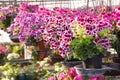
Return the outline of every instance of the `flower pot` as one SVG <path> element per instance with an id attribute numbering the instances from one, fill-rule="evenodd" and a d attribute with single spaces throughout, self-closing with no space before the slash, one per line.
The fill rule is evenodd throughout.
<path id="1" fill-rule="evenodd" d="M 38 44 L 39 50 L 46 50 L 44 43 L 44 41 L 39 41 Z"/>
<path id="2" fill-rule="evenodd" d="M 12 34 L 8 37 L 10 37 L 11 41 L 16 42 L 20 42 L 17 34 L 16 35 L 12 35 Z"/>
<path id="3" fill-rule="evenodd" d="M 120 53 L 117 53 L 119 58 L 120 58 Z"/>
<path id="4" fill-rule="evenodd" d="M 50 55 L 50 60 L 51 58 L 50 63 L 51 65 L 57 62 L 59 62 L 64 61 L 64 57 L 63 59 L 59 54 L 55 54 L 51 56 Z"/>
<path id="5" fill-rule="evenodd" d="M 74 66 L 82 64 L 82 61 L 76 59 L 72 59 L 70 60 L 65 60 L 63 63 L 64 66 L 69 68 L 70 67 L 74 67 Z"/>
<path id="6" fill-rule="evenodd" d="M 36 52 L 38 53 L 36 54 L 38 54 L 40 59 L 42 59 L 48 56 L 51 52 L 51 50 L 40 50 Z"/>
<path id="7" fill-rule="evenodd" d="M 38 78 L 34 78 L 33 80 L 40 80 Z"/>
<path id="8" fill-rule="evenodd" d="M 25 75 L 25 80 L 33 80 L 33 77 L 30 75 Z"/>
<path id="9" fill-rule="evenodd" d="M 18 74 L 20 75 L 16 76 L 15 80 L 33 80 L 33 77 L 30 75 L 22 74 Z"/>
<path id="10" fill-rule="evenodd" d="M 84 61 L 86 69 L 87 68 L 102 68 L 102 57 L 100 53 L 99 55 L 97 55 L 91 58 L 89 58 Z"/>
<path id="11" fill-rule="evenodd" d="M 120 63 L 120 57 L 113 57 L 113 62 L 118 63 Z"/>
<path id="12" fill-rule="evenodd" d="M 25 80 L 25 74 L 20 74 L 16 76 L 15 80 Z"/>

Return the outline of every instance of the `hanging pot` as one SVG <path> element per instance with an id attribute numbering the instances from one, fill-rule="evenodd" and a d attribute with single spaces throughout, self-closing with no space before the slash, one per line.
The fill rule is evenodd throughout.
<path id="1" fill-rule="evenodd" d="M 10 36 L 9 36 L 11 40 L 11 41 L 16 42 L 20 42 L 18 36 L 19 38 L 18 34 L 12 35 L 14 34 L 10 34 Z"/>

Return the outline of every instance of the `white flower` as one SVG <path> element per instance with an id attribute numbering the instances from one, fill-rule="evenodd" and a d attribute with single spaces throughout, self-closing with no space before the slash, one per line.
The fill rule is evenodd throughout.
<path id="1" fill-rule="evenodd" d="M 16 59 L 20 57 L 19 54 L 15 53 L 10 53 L 9 55 L 8 53 L 7 59 L 9 60 Z"/>

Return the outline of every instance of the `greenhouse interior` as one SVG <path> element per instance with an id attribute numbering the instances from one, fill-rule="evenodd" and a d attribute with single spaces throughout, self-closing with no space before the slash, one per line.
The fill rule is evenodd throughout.
<path id="1" fill-rule="evenodd" d="M 120 80 L 120 0 L 0 0 L 0 80 Z"/>

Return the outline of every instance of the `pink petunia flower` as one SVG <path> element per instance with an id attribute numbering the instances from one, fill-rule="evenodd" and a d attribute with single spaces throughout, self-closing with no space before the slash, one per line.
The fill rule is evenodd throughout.
<path id="1" fill-rule="evenodd" d="M 69 76 L 73 77 L 77 76 L 77 73 L 75 68 L 73 67 L 74 68 L 69 68 L 66 72 Z"/>
<path id="2" fill-rule="evenodd" d="M 80 74 L 76 76 L 75 76 L 73 80 L 83 80 L 82 75 Z"/>
<path id="3" fill-rule="evenodd" d="M 97 79 L 102 80 L 104 79 L 104 76 L 102 75 L 98 75 L 90 77 L 90 80 L 99 80 Z"/>
<path id="4" fill-rule="evenodd" d="M 49 76 L 47 80 L 55 80 L 54 76 Z"/>
<path id="5" fill-rule="evenodd" d="M 57 74 L 57 78 L 58 80 L 62 80 L 68 76 L 63 72 L 62 72 Z"/>

